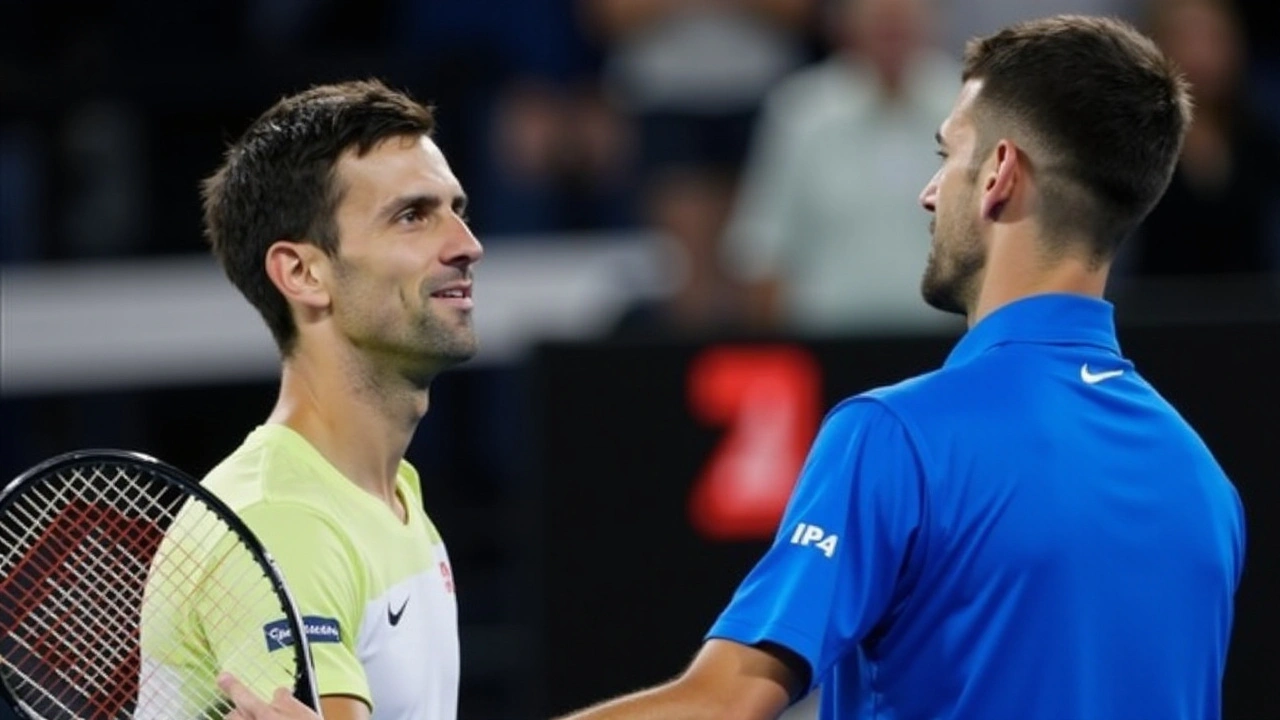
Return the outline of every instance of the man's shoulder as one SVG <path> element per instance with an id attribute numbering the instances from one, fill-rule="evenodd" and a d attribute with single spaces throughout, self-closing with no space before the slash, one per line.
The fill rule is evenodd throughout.
<path id="1" fill-rule="evenodd" d="M 998 373 L 998 369 L 986 362 L 978 361 L 955 366 L 946 366 L 901 380 L 895 383 L 870 389 L 850 398 L 846 402 L 861 401 L 877 404 L 911 431 L 920 431 L 953 420 L 962 421 L 965 416 L 990 403 L 992 395 L 983 391 Z"/>
<path id="2" fill-rule="evenodd" d="M 202 483 L 236 512 L 241 513 L 266 506 L 279 506 L 310 509 L 313 513 L 322 516 L 332 513 L 330 494 L 323 491 L 320 483 L 322 468 L 318 468 L 307 447 L 289 436 L 289 430 L 280 427 L 260 426 L 250 433 L 240 445 L 205 475 Z"/>
<path id="3" fill-rule="evenodd" d="M 929 388 L 937 383 L 934 378 L 938 370 L 905 379 L 893 384 L 876 387 L 844 398 L 828 411 L 823 421 L 824 427 L 850 429 L 859 428 L 864 431 L 873 428 L 884 430 L 895 428 L 902 430 L 908 438 L 915 436 L 920 430 L 918 419 L 927 415 L 919 406 L 922 398 L 927 400 L 934 394 Z"/>
<path id="4" fill-rule="evenodd" d="M 975 369 L 967 366 L 943 367 L 903 379 L 895 383 L 881 386 L 868 390 L 855 397 L 861 397 L 882 403 L 891 408 L 911 406 L 922 402 L 929 403 L 936 402 L 939 395 L 945 395 L 965 386 L 969 382 L 974 379 Z"/>
<path id="5" fill-rule="evenodd" d="M 288 549 L 304 547 L 313 554 L 334 553 L 345 557 L 352 556 L 360 544 L 350 524 L 342 522 L 342 500 L 333 497 L 315 477 L 315 471 L 293 452 L 270 443 L 257 443 L 251 434 L 247 441 L 207 474 L 202 483 L 229 507 L 260 541 L 284 564 L 295 555 Z"/>

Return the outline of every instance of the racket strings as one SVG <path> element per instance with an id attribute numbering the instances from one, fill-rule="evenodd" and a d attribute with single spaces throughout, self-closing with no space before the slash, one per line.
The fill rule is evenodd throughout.
<path id="1" fill-rule="evenodd" d="M 221 718 L 228 707 L 214 680 L 219 669 L 232 669 L 247 683 L 266 689 L 293 685 L 300 672 L 294 652 L 270 653 L 264 625 L 284 619 L 286 611 L 267 575 L 244 544 L 215 513 L 202 503 L 188 503 L 176 514 L 168 536 L 150 570 L 150 578 L 143 611 L 159 617 L 198 617 L 187 637 L 155 632 L 143 646 L 144 664 L 138 717 L 166 718 L 204 713 Z"/>
<path id="2" fill-rule="evenodd" d="M 213 682 L 217 671 L 228 665 L 257 685 L 291 684 L 298 674 L 294 653 L 270 653 L 263 628 L 245 627 L 247 618 L 263 617 L 267 623 L 286 614 L 263 569 L 225 523 L 202 504 L 133 466 L 71 467 L 55 480 L 37 484 L 11 503 L 0 518 L 0 670 L 28 712 L 40 718 L 167 718 L 220 715 L 226 704 Z M 191 633 L 167 632 L 153 628 L 144 639 L 143 617 L 150 616 L 179 626 L 195 617 Z"/>
<path id="3" fill-rule="evenodd" d="M 8 606 L 15 608 L 15 617 L 6 620 L 8 641 L 15 649 L 10 675 L 18 675 L 19 692 L 31 692 L 62 712 L 75 711 L 75 717 L 118 717 L 137 679 L 136 634 L 130 626 L 131 587 L 140 587 L 146 576 L 146 560 L 163 534 L 146 517 L 121 513 L 118 501 L 107 502 L 107 490 L 125 477 L 105 477 L 100 470 L 85 476 L 75 468 L 59 482 L 35 486 L 7 511 L 28 529 L 4 556 L 3 566 Z"/>
<path id="4" fill-rule="evenodd" d="M 295 684 L 299 671 L 294 652 L 272 652 L 267 625 L 285 619 L 284 607 L 265 573 L 242 544 L 234 540 L 226 526 L 202 505 L 190 504 L 179 521 L 180 532 L 172 532 L 153 566 L 148 610 L 158 616 L 195 615 L 200 620 L 191 637 L 161 636 L 144 647 L 145 654 L 156 662 L 144 668 L 141 701 L 148 708 L 172 708 L 177 701 L 189 715 L 191 708 L 221 707 L 224 700 L 214 681 L 218 670 L 230 668 L 248 684 L 267 690 Z M 190 644 L 200 645 L 199 652 L 192 653 Z M 172 717 L 163 712 L 148 717 Z M 279 642 L 278 649 L 289 643 Z"/>

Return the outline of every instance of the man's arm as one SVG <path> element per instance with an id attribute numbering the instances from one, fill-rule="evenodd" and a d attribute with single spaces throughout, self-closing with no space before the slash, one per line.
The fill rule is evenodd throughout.
<path id="1" fill-rule="evenodd" d="M 708 640 L 685 674 L 669 683 L 596 706 L 562 720 L 695 720 L 700 719 L 771 720 L 850 652 L 906 594 L 898 579 L 915 575 L 911 552 L 922 530 L 924 483 L 922 459 L 899 417 L 874 399 L 859 399 L 842 403 L 827 416 L 816 438 L 773 545 L 740 586 L 726 610 L 708 633 Z M 253 714 L 241 706 L 242 717 L 252 720 L 311 719 L 314 714 Z"/>
<path id="2" fill-rule="evenodd" d="M 336 695 L 321 697 L 321 707 L 323 720 L 369 720 L 371 716 L 369 706 L 362 700 L 354 697 Z"/>
<path id="3" fill-rule="evenodd" d="M 364 670 L 356 654 L 357 637 L 366 600 L 362 593 L 360 559 L 346 535 L 327 517 L 306 506 L 280 503 L 246 508 L 239 514 L 274 556 L 305 625 L 323 625 L 329 632 L 318 635 L 308 633 L 316 686 L 323 702 L 333 698 L 341 703 L 355 703 L 355 711 L 368 704 L 371 696 Z M 269 698 L 271 687 L 242 676 L 252 689 Z M 223 662 L 220 669 L 236 672 L 239 665 Z M 368 716 L 355 714 L 348 717 L 361 718 Z M 340 719 L 349 715 L 336 715 Z"/>
<path id="4" fill-rule="evenodd" d="M 810 186 L 809 149 L 813 137 L 801 131 L 794 100 L 797 95 L 786 82 L 768 94 L 753 130 L 751 143 L 745 162 L 737 196 L 724 232 L 720 258 L 732 276 L 746 286 L 748 318 L 754 328 L 767 329 L 779 328 L 784 319 L 785 301 L 792 273 L 789 265 L 797 255 L 803 255 L 808 242 L 805 227 L 809 213 L 805 209 Z M 806 106 L 813 104 L 801 97 Z"/>
<path id="5" fill-rule="evenodd" d="M 606 702 L 561 720 L 689 720 L 731 718 L 746 720 L 773 720 L 785 710 L 794 696 L 805 684 L 803 663 L 781 648 L 760 649 L 730 641 L 712 639 L 705 644 L 683 676 L 665 684 Z"/>
<path id="6" fill-rule="evenodd" d="M 235 704 L 235 709 L 227 716 L 227 720 L 321 720 L 321 716 L 294 698 L 287 688 L 278 688 L 270 702 L 261 699 L 232 674 L 223 672 L 218 678 L 218 686 Z M 370 720 L 370 708 L 360 699 L 348 696 L 325 696 L 321 698 L 322 720 Z"/>
<path id="7" fill-rule="evenodd" d="M 278 688 L 270 702 L 263 700 L 231 674 L 224 672 L 217 679 L 217 683 L 222 692 L 234 702 L 235 708 L 226 716 L 226 720 L 321 720 L 321 716 L 294 698 L 287 688 Z M 339 708 L 333 716 L 329 714 L 329 709 L 322 699 L 322 707 L 325 713 L 325 720 L 335 720 L 345 717 L 340 713 L 346 708 Z M 348 716 L 364 719 L 369 718 L 367 710 L 364 715 Z"/>
<path id="8" fill-rule="evenodd" d="M 754 329 L 771 330 L 781 327 L 783 323 L 782 300 L 784 281 L 778 274 L 770 274 L 750 280 L 746 284 L 746 305 L 748 321 Z"/>
<path id="9" fill-rule="evenodd" d="M 780 647 L 759 649 L 730 641 L 708 640 L 683 676 L 666 684 L 607 702 L 567 717 L 562 720 L 689 720 L 733 718 L 743 720 L 773 720 L 786 709 L 794 695 L 805 686 L 806 668 L 801 660 Z M 319 716 L 293 698 L 286 689 L 278 690 L 270 702 L 264 701 L 228 673 L 219 676 L 219 688 L 237 704 L 228 720 L 319 720 Z M 369 720 L 369 711 L 364 703 L 354 698 L 327 696 L 322 699 L 323 720 Z"/>

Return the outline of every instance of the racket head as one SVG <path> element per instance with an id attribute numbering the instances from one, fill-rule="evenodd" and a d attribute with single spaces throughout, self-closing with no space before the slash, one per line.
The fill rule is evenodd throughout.
<path id="1" fill-rule="evenodd" d="M 204 622 L 199 640 L 211 647 L 230 647 L 227 656 L 271 657 L 270 663 L 287 665 L 296 698 L 318 710 L 313 664 L 304 624 L 277 564 L 248 526 L 218 497 L 183 471 L 142 453 L 113 449 L 89 449 L 62 454 L 33 466 L 0 490 L 0 696 L 24 719 L 145 717 L 140 694 L 150 693 L 151 704 L 192 683 L 210 687 L 219 668 L 186 666 L 176 674 L 166 665 L 162 683 L 154 664 L 144 659 L 144 617 L 186 617 L 197 608 Z M 260 630 L 244 626 L 242 610 L 230 601 L 247 597 L 279 618 Z M 201 692 L 200 701 L 222 699 L 215 689 Z M 265 652 L 247 647 L 255 632 Z M 167 591 L 180 589 L 185 594 L 175 601 Z M 236 636 L 241 645 L 229 645 L 225 636 Z M 221 666 L 222 659 L 212 652 L 210 663 Z"/>

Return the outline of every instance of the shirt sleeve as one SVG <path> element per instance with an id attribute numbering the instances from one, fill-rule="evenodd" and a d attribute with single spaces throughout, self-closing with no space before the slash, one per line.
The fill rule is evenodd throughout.
<path id="1" fill-rule="evenodd" d="M 276 562 L 300 615 L 308 639 L 315 668 L 315 679 L 319 694 L 356 696 L 372 707 L 369 686 L 357 653 L 357 638 L 365 605 L 360 560 L 339 529 L 306 507 L 262 502 L 239 513 Z M 229 624 L 230 630 L 210 637 L 224 670 L 236 671 L 226 664 L 256 662 L 254 656 L 239 657 L 230 648 L 249 647 L 275 653 L 292 644 L 278 606 L 268 615 L 246 606 L 243 621 Z M 234 584 L 233 568 L 225 569 L 223 584 Z M 244 643 L 235 636 L 251 632 L 254 642 Z M 203 613 L 207 617 L 211 610 L 206 608 Z"/>
<path id="2" fill-rule="evenodd" d="M 225 714 L 229 709 L 214 682 L 218 667 L 200 613 L 206 607 L 220 608 L 208 630 L 214 633 L 256 614 L 279 613 L 278 605 L 272 610 L 262 607 L 272 595 L 259 567 L 228 527 L 202 503 L 188 502 L 166 533 L 148 573 L 141 611 L 141 666 L 138 701 L 133 717 L 139 720 L 164 720 L 177 717 L 201 717 Z M 270 662 L 264 653 L 251 667 L 239 662 L 231 664 L 242 678 L 286 686 L 292 676 L 284 661 Z M 238 642 L 251 643 L 253 637 L 242 637 Z M 226 583 L 233 576 L 239 580 L 233 584 Z M 221 591 L 221 601 L 213 599 Z M 235 652 L 224 645 L 224 651 Z"/>
<path id="3" fill-rule="evenodd" d="M 772 546 L 745 579 L 707 636 L 753 645 L 768 641 L 785 647 L 804 659 L 810 670 L 810 689 L 817 686 L 833 665 L 853 650 L 892 609 L 898 586 L 923 519 L 924 480 L 918 457 L 902 422 L 877 401 L 857 397 L 837 407 L 824 422 L 812 446 Z"/>

